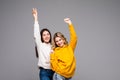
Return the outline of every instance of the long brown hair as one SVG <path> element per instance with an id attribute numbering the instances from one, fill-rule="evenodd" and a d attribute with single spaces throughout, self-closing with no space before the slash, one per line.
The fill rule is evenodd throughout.
<path id="1" fill-rule="evenodd" d="M 50 39 L 49 42 L 51 45 L 52 41 L 52 37 L 50 31 L 46 28 L 45 28 L 41 30 L 40 33 L 41 37 L 41 41 L 44 42 L 43 37 L 42 36 L 44 31 L 48 31 L 50 35 Z M 38 53 L 37 46 L 35 46 L 36 57 L 38 58 L 39 57 Z"/>

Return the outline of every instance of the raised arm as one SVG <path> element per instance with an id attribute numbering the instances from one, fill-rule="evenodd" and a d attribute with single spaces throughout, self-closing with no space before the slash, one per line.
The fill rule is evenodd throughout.
<path id="1" fill-rule="evenodd" d="M 36 8 L 34 8 L 32 9 L 32 13 L 34 20 L 34 37 L 36 45 L 39 46 L 41 42 L 40 29 L 39 28 L 38 17 L 38 13 Z"/>
<path id="2" fill-rule="evenodd" d="M 65 23 L 67 23 L 68 24 L 70 33 L 70 40 L 69 44 L 73 50 L 73 52 L 76 46 L 77 41 L 77 37 L 76 33 L 74 29 L 74 27 L 71 20 L 69 19 L 71 18 L 66 18 L 64 19 Z"/>

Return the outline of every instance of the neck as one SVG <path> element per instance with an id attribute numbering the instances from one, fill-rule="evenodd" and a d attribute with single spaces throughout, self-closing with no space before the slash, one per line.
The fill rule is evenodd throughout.
<path id="1" fill-rule="evenodd" d="M 45 42 L 43 43 L 49 44 L 51 42 Z"/>

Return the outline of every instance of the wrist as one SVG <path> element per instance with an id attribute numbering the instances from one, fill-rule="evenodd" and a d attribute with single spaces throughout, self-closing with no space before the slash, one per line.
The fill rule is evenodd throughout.
<path id="1" fill-rule="evenodd" d="M 38 24 L 38 20 L 35 20 L 34 23 L 37 24 Z"/>
<path id="2" fill-rule="evenodd" d="M 73 23 L 71 21 L 67 24 L 71 25 Z"/>

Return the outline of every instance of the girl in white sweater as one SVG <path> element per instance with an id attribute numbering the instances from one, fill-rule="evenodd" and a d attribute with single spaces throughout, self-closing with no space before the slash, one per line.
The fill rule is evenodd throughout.
<path id="1" fill-rule="evenodd" d="M 40 79 L 41 80 L 52 80 L 53 74 L 54 73 L 51 69 L 50 64 L 50 60 L 51 46 L 51 34 L 49 30 L 47 29 L 46 28 L 41 30 L 41 32 L 40 32 L 38 20 L 38 13 L 36 8 L 33 8 L 32 12 L 34 20 L 34 38 L 37 52 L 36 50 L 37 53 L 38 51 L 38 66 L 40 69 L 39 75 Z"/>

